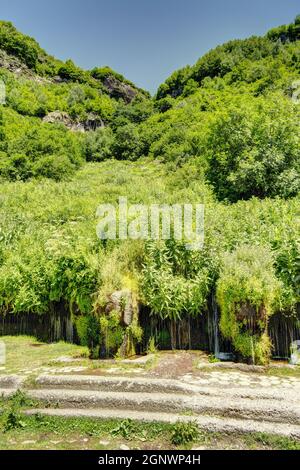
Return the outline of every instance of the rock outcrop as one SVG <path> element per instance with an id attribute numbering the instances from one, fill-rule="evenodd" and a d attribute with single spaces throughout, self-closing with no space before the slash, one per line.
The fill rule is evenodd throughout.
<path id="1" fill-rule="evenodd" d="M 65 112 L 57 111 L 55 111 L 50 113 L 43 118 L 43 122 L 51 124 L 62 124 L 67 128 L 74 131 L 84 132 L 85 131 L 84 127 L 81 123 L 77 123 L 72 120 L 69 115 Z"/>
<path id="2" fill-rule="evenodd" d="M 134 311 L 134 305 L 132 293 L 130 290 L 123 290 L 112 293 L 110 297 L 106 307 L 106 312 L 107 314 L 114 310 L 120 313 L 120 319 L 123 325 L 127 327 L 131 325 L 133 319 Z"/>
<path id="3" fill-rule="evenodd" d="M 121 81 L 112 75 L 109 75 L 104 79 L 103 83 L 104 85 L 107 89 L 111 97 L 117 99 L 122 99 L 128 104 L 132 101 L 134 100 L 138 93 L 138 91 L 128 84 Z"/>
<path id="4" fill-rule="evenodd" d="M 100 127 L 104 127 L 104 123 L 100 117 L 93 113 L 91 113 L 88 115 L 86 120 L 82 121 L 76 121 L 72 120 L 68 113 L 59 111 L 53 111 L 43 118 L 43 122 L 53 124 L 62 124 L 70 130 L 80 132 L 93 131 Z"/>

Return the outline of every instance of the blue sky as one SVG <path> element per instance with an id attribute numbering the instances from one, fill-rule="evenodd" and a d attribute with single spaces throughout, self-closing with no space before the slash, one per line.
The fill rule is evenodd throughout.
<path id="1" fill-rule="evenodd" d="M 198 58 L 210 49 L 228 40 L 263 34 L 269 29 L 278 25 L 291 22 L 300 11 L 299 0 L 185 0 L 181 1 L 173 0 L 40 0 L 1 0 L 0 5 L 1 19 L 10 20 L 23 32 L 36 38 L 45 50 L 63 60 L 71 58 L 82 67 L 88 69 L 98 66 L 108 65 L 142 87 L 152 92 L 175 70 L 185 65 L 195 63 Z"/>

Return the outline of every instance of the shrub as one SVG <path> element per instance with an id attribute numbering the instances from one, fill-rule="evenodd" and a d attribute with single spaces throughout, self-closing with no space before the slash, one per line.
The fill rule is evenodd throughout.
<path id="1" fill-rule="evenodd" d="M 7 414 L 4 421 L 3 430 L 4 432 L 8 432 L 13 430 L 20 429 L 26 427 L 26 424 L 22 419 L 21 413 L 16 410 L 13 407 Z"/>
<path id="2" fill-rule="evenodd" d="M 189 251 L 184 244 L 171 240 L 162 244 L 148 243 L 146 249 L 146 254 L 142 279 L 142 289 L 144 300 L 151 309 L 153 314 L 158 315 L 163 319 L 180 320 L 185 316 L 196 316 L 201 314 L 205 307 L 213 276 L 213 270 L 215 269 L 207 251 L 197 252 Z"/>
<path id="3" fill-rule="evenodd" d="M 178 446 L 185 446 L 192 443 L 196 442 L 200 435 L 199 426 L 194 422 L 177 422 L 173 427 L 171 434 L 171 441 L 173 445 Z"/>
<path id="4" fill-rule="evenodd" d="M 119 160 L 136 160 L 141 154 L 141 144 L 138 130 L 136 126 L 132 124 L 128 124 L 121 127 L 116 131 L 115 136 L 112 147 L 112 153 L 115 158 Z"/>
<path id="5" fill-rule="evenodd" d="M 117 311 L 113 311 L 108 315 L 104 315 L 100 317 L 100 324 L 101 340 L 102 350 L 106 357 L 109 357 L 117 353 L 123 342 L 125 334 L 125 330 L 122 326 L 120 320 L 120 315 Z"/>
<path id="6" fill-rule="evenodd" d="M 228 199 L 233 202 L 242 199 L 248 199 L 253 196 L 262 197 L 274 197 L 278 195 L 284 197 L 296 196 L 300 189 L 299 164 L 299 147 L 300 129 L 297 109 L 287 100 L 278 95 L 267 99 L 243 99 L 237 107 L 231 106 L 223 112 L 217 114 L 210 128 L 206 148 L 209 164 L 208 177 L 220 199 Z"/>
<path id="7" fill-rule="evenodd" d="M 102 161 L 109 158 L 113 157 L 112 151 L 113 135 L 111 129 L 107 128 L 102 128 L 92 132 L 87 133 L 85 141 L 85 157 L 87 161 Z"/>
<path id="8" fill-rule="evenodd" d="M 225 255 L 223 267 L 220 277 L 217 283 L 217 296 L 221 311 L 220 327 L 224 337 L 232 341 L 235 348 L 244 358 L 249 359 L 256 363 L 263 364 L 267 362 L 271 353 L 271 343 L 268 336 L 267 331 L 269 317 L 275 312 L 280 295 L 281 285 L 275 275 L 274 261 L 269 249 L 257 246 L 240 246 L 232 253 Z"/>

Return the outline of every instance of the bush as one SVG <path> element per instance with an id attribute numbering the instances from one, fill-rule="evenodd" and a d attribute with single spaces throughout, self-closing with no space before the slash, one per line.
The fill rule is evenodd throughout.
<path id="1" fill-rule="evenodd" d="M 184 316 L 194 316 L 201 315 L 205 307 L 213 276 L 214 267 L 207 251 L 195 252 L 187 250 L 184 244 L 170 240 L 161 245 L 153 242 L 149 242 L 146 248 L 146 253 L 142 281 L 142 289 L 144 300 L 151 309 L 154 314 L 159 316 L 163 319 L 181 320 Z"/>
<path id="2" fill-rule="evenodd" d="M 76 66 L 72 60 L 67 60 L 65 64 L 61 66 L 59 70 L 58 69 L 58 73 L 63 79 L 70 80 L 76 82 L 82 82 L 82 83 L 86 82 L 88 77 L 86 72 L 85 72 Z"/>
<path id="3" fill-rule="evenodd" d="M 262 197 L 274 197 L 278 195 L 282 197 L 296 196 L 300 189 L 299 145 L 300 129 L 298 117 L 298 110 L 286 99 L 279 96 L 274 96 L 267 99 L 244 99 L 237 106 L 231 106 L 223 112 L 218 113 L 211 127 L 207 142 L 206 150 L 209 162 L 208 177 L 220 199 L 228 199 L 233 202 L 242 199 L 248 199 L 253 196 Z"/>
<path id="4" fill-rule="evenodd" d="M 112 153 L 115 158 L 119 160 L 135 160 L 141 156 L 141 144 L 139 134 L 137 127 L 132 124 L 128 124 L 121 127 L 116 131 L 115 136 L 112 147 Z"/>
<path id="5" fill-rule="evenodd" d="M 1 145 L 3 150 L 0 154 L 0 175 L 10 180 L 24 180 L 36 176 L 40 176 L 60 180 L 70 177 L 74 172 L 83 162 L 83 149 L 82 136 L 68 132 L 63 126 L 53 126 L 49 124 L 41 124 L 37 119 L 21 117 L 16 113 L 10 110 L 5 110 L 3 119 L 2 130 L 2 140 Z"/>
<path id="6" fill-rule="evenodd" d="M 111 129 L 107 128 L 102 128 L 92 132 L 87 133 L 85 141 L 85 157 L 87 161 L 102 161 L 112 157 L 112 151 L 113 135 Z"/>
<path id="7" fill-rule="evenodd" d="M 4 421 L 3 430 L 5 433 L 13 430 L 25 428 L 26 426 L 25 422 L 22 419 L 21 413 L 13 408 L 7 413 L 7 414 Z"/>

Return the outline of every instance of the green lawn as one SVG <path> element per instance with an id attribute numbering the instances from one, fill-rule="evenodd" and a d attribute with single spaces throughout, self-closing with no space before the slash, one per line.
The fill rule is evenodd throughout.
<path id="1" fill-rule="evenodd" d="M 0 371 L 3 374 L 28 372 L 41 367 L 50 367 L 55 365 L 55 360 L 62 357 L 79 358 L 87 358 L 88 354 L 87 348 L 74 345 L 62 342 L 51 344 L 40 343 L 34 338 L 26 336 L 22 336 L 14 337 L 6 336 L 0 338 L 6 345 L 6 363 L 5 370 Z"/>

